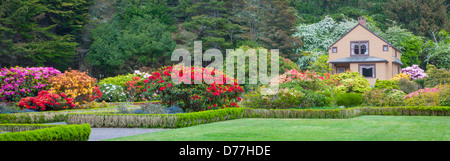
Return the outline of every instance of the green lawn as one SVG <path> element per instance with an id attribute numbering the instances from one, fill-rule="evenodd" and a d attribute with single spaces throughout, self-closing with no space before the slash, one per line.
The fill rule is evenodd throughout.
<path id="1" fill-rule="evenodd" d="M 195 126 L 152 133 L 112 139 L 108 141 L 432 141 L 437 140 L 446 141 L 450 141 L 450 117 L 444 116 L 362 116 L 357 118 L 347 119 L 241 119 L 214 123 Z"/>

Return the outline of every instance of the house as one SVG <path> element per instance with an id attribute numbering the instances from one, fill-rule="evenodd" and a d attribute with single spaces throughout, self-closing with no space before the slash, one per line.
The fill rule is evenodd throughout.
<path id="1" fill-rule="evenodd" d="M 347 33 L 330 46 L 328 50 L 329 56 L 328 62 L 333 69 L 332 74 L 338 74 L 347 71 L 357 71 L 368 80 L 371 85 L 374 85 L 377 79 L 382 80 L 388 80 L 400 73 L 402 64 L 401 59 L 401 51 L 379 36 L 366 27 L 366 21 L 365 17 L 360 17 L 358 20 L 358 24 Z"/>

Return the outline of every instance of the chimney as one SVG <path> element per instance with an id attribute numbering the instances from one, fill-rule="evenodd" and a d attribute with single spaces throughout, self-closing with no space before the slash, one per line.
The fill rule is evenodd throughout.
<path id="1" fill-rule="evenodd" d="M 358 19 L 358 23 L 364 26 L 366 26 L 366 18 L 364 17 L 359 17 Z"/>

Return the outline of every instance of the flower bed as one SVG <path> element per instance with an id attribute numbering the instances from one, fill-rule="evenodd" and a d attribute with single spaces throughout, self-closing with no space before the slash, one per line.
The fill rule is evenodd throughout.
<path id="1" fill-rule="evenodd" d="M 0 71 L 0 99 L 3 101 L 19 101 L 21 98 L 29 96 L 35 96 L 42 90 L 48 90 L 48 79 L 54 76 L 62 74 L 61 72 L 51 67 L 38 67 L 28 68 L 16 67 L 14 68 L 2 68 Z"/>
<path id="2" fill-rule="evenodd" d="M 162 68 L 155 72 L 147 79 L 143 81 L 144 85 L 142 90 L 144 95 L 151 96 L 156 94 L 156 100 L 161 100 L 161 104 L 169 106 L 177 105 L 178 106 L 187 112 L 211 110 L 218 109 L 239 107 L 236 102 L 241 99 L 239 96 L 243 91 L 242 87 L 239 86 L 236 79 L 229 77 L 223 73 L 210 68 L 190 67 L 181 66 L 178 68 L 169 66 Z M 172 73 L 177 74 L 172 76 Z M 233 84 L 226 84 L 230 82 Z M 195 85 L 194 82 L 198 82 Z"/>
<path id="3" fill-rule="evenodd" d="M 19 103 L 19 107 L 24 108 L 31 110 L 38 111 L 53 111 L 69 109 L 73 109 L 77 106 L 73 103 L 73 98 L 71 98 L 67 97 L 64 93 L 58 94 L 52 94 L 45 90 L 38 93 L 38 96 L 34 97 L 30 97 L 22 98 L 20 102 Z"/>

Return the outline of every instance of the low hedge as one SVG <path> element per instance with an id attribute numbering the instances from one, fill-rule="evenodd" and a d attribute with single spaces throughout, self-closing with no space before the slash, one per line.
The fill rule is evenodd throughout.
<path id="1" fill-rule="evenodd" d="M 4 129 L 9 132 L 0 134 L 0 141 L 88 141 L 91 131 L 89 124 L 77 125 L 51 125 L 29 124 L 0 124 L 0 129 Z"/>
<path id="2" fill-rule="evenodd" d="M 408 107 L 363 107 L 343 109 L 259 109 L 237 108 L 232 108 L 199 112 L 192 113 L 170 114 L 128 114 L 106 113 L 73 113 L 67 114 L 66 122 L 69 124 L 82 124 L 87 123 L 94 127 L 132 127 L 155 128 L 178 128 L 233 119 L 246 118 L 299 118 L 322 119 L 344 119 L 351 118 L 363 115 L 385 115 L 408 116 L 450 116 L 450 107 L 446 106 L 414 106 Z"/>
<path id="3" fill-rule="evenodd" d="M 244 113 L 245 109 L 241 108 L 231 108 L 227 109 L 213 110 L 191 113 L 167 114 L 129 114 L 107 113 L 71 113 L 67 115 L 66 123 L 71 124 L 78 124 L 89 123 L 93 127 L 98 127 L 96 128 L 105 127 L 115 127 L 122 128 L 126 127 L 161 128 L 176 128 L 185 127 L 202 124 L 233 119 L 242 118 Z"/>
<path id="4" fill-rule="evenodd" d="M 113 111 L 117 109 L 116 105 L 111 107 L 104 108 L 86 109 L 75 109 L 59 111 L 34 112 L 21 113 L 1 114 L 0 115 L 0 124 L 9 123 L 19 123 L 26 124 L 41 123 L 60 122 L 65 120 L 68 113 L 92 112 L 104 112 Z"/>
<path id="5" fill-rule="evenodd" d="M 355 117 L 360 115 L 362 109 L 358 108 L 350 108 L 348 109 L 246 109 L 245 116 L 245 117 L 250 118 L 305 118 L 318 119 L 322 118 L 333 119 L 343 119 Z"/>
<path id="6" fill-rule="evenodd" d="M 400 106 L 396 107 L 363 107 L 361 113 L 363 115 L 383 115 L 404 116 L 450 116 L 450 106 Z"/>

